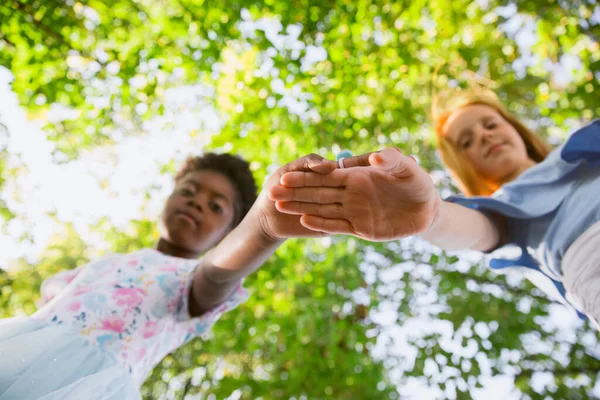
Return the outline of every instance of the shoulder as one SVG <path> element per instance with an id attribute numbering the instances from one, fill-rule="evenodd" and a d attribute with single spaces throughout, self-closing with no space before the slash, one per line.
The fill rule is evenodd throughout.
<path id="1" fill-rule="evenodd" d="M 596 165 L 600 164 L 600 119 L 596 119 L 589 124 L 581 128 L 574 132 L 560 148 L 560 158 L 566 162 L 573 163 L 587 162 L 592 165 Z"/>

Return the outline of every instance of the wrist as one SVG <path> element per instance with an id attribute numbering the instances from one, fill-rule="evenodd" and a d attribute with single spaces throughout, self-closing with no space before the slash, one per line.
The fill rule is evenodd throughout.
<path id="1" fill-rule="evenodd" d="M 420 236 L 426 240 L 430 241 L 430 240 L 435 238 L 437 234 L 440 230 L 443 224 L 447 210 L 447 204 L 443 201 L 439 195 L 436 195 L 433 213 L 434 215 L 431 222 L 430 226 L 422 232 Z"/>
<path id="2" fill-rule="evenodd" d="M 259 246 L 263 248 L 267 248 L 273 246 L 280 246 L 285 240 L 285 238 L 280 238 L 274 235 L 269 228 L 269 218 L 263 213 L 256 209 L 256 207 L 252 207 L 245 218 L 240 224 L 239 228 L 243 229 L 250 238 Z"/>
<path id="3" fill-rule="evenodd" d="M 210 281 L 222 284 L 243 278 L 254 271 L 264 263 L 285 240 L 274 238 L 265 231 L 255 210 L 251 209 L 242 222 L 221 241 L 216 247 L 211 250 L 201 259 L 201 263 L 205 269 Z"/>

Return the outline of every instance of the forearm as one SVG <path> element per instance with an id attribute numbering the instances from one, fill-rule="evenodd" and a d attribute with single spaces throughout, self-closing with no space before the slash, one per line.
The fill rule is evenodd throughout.
<path id="1" fill-rule="evenodd" d="M 504 220 L 500 219 L 494 221 L 482 213 L 459 205 L 440 200 L 440 205 L 438 208 L 438 213 L 430 228 L 420 236 L 432 244 L 448 251 L 457 250 L 468 250 L 488 251 L 497 247 L 500 243 L 504 241 L 506 226 Z"/>
<path id="2" fill-rule="evenodd" d="M 246 277 L 260 267 L 275 251 L 283 242 L 283 240 L 275 240 L 266 236 L 260 229 L 260 225 L 255 220 L 252 209 L 247 217 L 214 248 L 209 251 L 201 260 L 195 272 L 192 290 L 195 306 L 200 307 L 192 314 L 201 314 L 226 300 L 231 294 L 242 278 Z"/>

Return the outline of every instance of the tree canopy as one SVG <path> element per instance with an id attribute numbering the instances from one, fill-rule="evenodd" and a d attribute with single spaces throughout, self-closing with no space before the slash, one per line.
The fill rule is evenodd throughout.
<path id="1" fill-rule="evenodd" d="M 600 7 L 592 1 L 517 1 L 233 0 L 214 2 L 199 0 L 11 0 L 0 3 L 0 64 L 13 74 L 11 89 L 30 120 L 44 127 L 37 133 L 47 142 L 53 165 L 73 165 L 100 150 L 105 158 L 128 139 L 146 140 L 154 135 L 180 140 L 173 130 L 181 128 L 187 141 L 201 143 L 202 149 L 235 152 L 250 160 L 259 182 L 277 166 L 312 152 L 331 158 L 342 148 L 361 153 L 392 145 L 419 156 L 444 194 L 454 190 L 437 157 L 432 139 L 429 109 L 433 95 L 442 89 L 480 84 L 492 88 L 515 114 L 555 145 L 575 128 L 600 115 Z M 325 240 L 289 240 L 264 267 L 246 281 L 252 296 L 247 303 L 222 318 L 208 340 L 196 340 L 169 356 L 155 369 L 142 388 L 145 398 L 181 398 L 198 393 L 202 399 L 357 399 L 475 397 L 495 379 L 502 380 L 518 398 L 590 398 L 598 380 L 600 361 L 592 355 L 598 336 L 586 322 L 561 326 L 561 320 L 573 320 L 573 312 L 557 304 L 521 278 L 487 272 L 484 258 L 471 254 L 446 254 L 415 238 L 382 244 L 334 236 Z M 103 252 L 125 252 L 152 245 L 156 238 L 155 220 L 143 212 L 124 225 L 112 224 L 109 217 L 87 221 L 66 219 L 49 210 L 55 230 L 45 248 L 35 255 L 13 259 L 11 269 L 0 269 L 0 317 L 34 313 L 41 280 L 62 269 L 76 267 Z M 5 235 L 30 218 L 19 193 L 32 165 L 11 145 L 19 135 L 0 102 L 0 217 Z M 157 162 L 160 175 L 166 179 L 179 168 L 177 156 L 163 153 Z M 160 182 L 143 188 L 146 200 L 160 195 Z M 19 239 L 23 242 L 36 240 L 25 232 Z M 101 179 L 96 184 L 108 192 L 107 183 Z M 181 148 L 183 154 L 198 149 Z"/>

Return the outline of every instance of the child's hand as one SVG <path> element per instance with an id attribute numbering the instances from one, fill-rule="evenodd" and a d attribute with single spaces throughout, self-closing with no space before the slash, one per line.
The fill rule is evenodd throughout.
<path id="1" fill-rule="evenodd" d="M 333 234 L 347 234 L 373 241 L 383 241 L 402 238 L 424 232 L 431 226 L 438 211 L 441 200 L 428 174 L 410 157 L 403 155 L 401 151 L 395 148 L 388 148 L 379 152 L 348 158 L 343 161 L 345 169 L 336 169 L 327 174 L 301 171 L 287 172 L 281 177 L 281 185 L 273 186 L 269 192 L 269 197 L 276 202 L 277 210 L 292 215 L 302 215 L 300 224 L 315 231 Z"/>
<path id="2" fill-rule="evenodd" d="M 272 187 L 279 185 L 280 179 L 285 173 L 292 172 L 304 173 L 305 172 L 311 172 L 320 175 L 326 174 L 336 169 L 339 163 L 333 161 L 329 161 L 315 154 L 311 154 L 289 163 L 285 165 L 275 172 L 267 181 L 254 206 L 249 214 L 252 218 L 256 218 L 258 224 L 267 237 L 273 239 L 283 239 L 291 237 L 318 237 L 327 236 L 328 234 L 314 229 L 310 229 L 304 226 L 300 222 L 300 215 L 287 214 L 279 212 L 275 207 L 275 203 L 269 199 L 268 194 Z"/>

